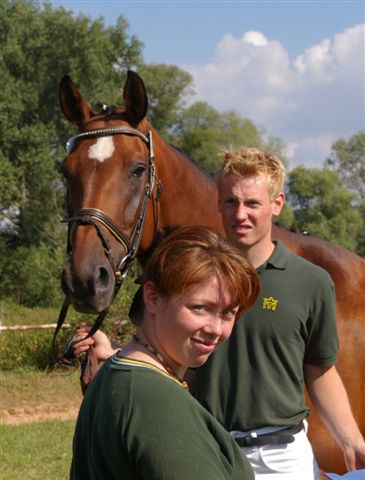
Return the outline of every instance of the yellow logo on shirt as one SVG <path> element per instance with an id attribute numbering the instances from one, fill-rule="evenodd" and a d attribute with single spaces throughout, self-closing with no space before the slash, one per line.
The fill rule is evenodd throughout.
<path id="1" fill-rule="evenodd" d="M 263 305 L 263 309 L 266 309 L 270 310 L 275 311 L 278 304 L 278 300 L 273 298 L 274 297 L 264 297 L 262 307 Z"/>

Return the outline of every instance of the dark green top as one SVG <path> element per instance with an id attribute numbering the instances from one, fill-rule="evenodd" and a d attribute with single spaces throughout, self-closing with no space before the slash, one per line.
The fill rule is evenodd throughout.
<path id="1" fill-rule="evenodd" d="M 330 366 L 335 363 L 338 349 L 338 340 L 336 328 L 334 286 L 329 274 L 321 268 L 289 252 L 280 242 L 276 242 L 276 247 L 270 259 L 258 269 L 262 288 L 260 296 L 253 308 L 236 323 L 231 337 L 218 348 L 204 365 L 198 369 L 194 395 L 229 431 L 236 430 L 247 431 L 267 426 L 291 426 L 298 423 L 309 414 L 309 409 L 305 406 L 304 389 L 303 362 L 316 365 Z"/>
<path id="2" fill-rule="evenodd" d="M 250 466 L 231 437 L 213 417 L 175 380 L 150 364 L 123 359 L 115 355 L 104 364 L 88 388 L 80 410 L 75 432 L 73 447 L 73 457 L 70 478 L 74 480 L 210 480 L 253 480 L 254 476 Z"/>

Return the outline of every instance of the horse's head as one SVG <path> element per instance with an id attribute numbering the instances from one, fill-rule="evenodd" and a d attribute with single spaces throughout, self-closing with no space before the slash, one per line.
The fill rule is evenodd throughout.
<path id="1" fill-rule="evenodd" d="M 62 168 L 68 184 L 68 195 L 69 231 L 68 240 L 69 262 L 64 268 L 62 276 L 62 286 L 66 295 L 79 312 L 98 313 L 106 309 L 113 300 L 116 285 L 121 282 L 130 261 L 134 258 L 138 249 L 147 250 L 153 241 L 155 222 L 153 195 L 155 189 L 152 141 L 152 135 L 149 131 L 150 127 L 145 117 L 148 104 L 144 83 L 136 73 L 129 71 L 123 94 L 124 108 L 106 107 L 99 113 L 92 112 L 74 83 L 66 76 L 61 80 L 59 92 L 60 104 L 67 119 L 79 127 L 79 133 L 70 139 L 67 145 L 67 154 Z"/>

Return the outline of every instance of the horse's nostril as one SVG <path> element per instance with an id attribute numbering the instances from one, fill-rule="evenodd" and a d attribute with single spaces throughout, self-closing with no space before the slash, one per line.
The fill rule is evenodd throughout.
<path id="1" fill-rule="evenodd" d="M 109 273 L 107 269 L 103 267 L 99 267 L 99 275 L 97 280 L 97 284 L 98 284 L 101 286 L 107 286 L 109 283 L 110 277 Z"/>

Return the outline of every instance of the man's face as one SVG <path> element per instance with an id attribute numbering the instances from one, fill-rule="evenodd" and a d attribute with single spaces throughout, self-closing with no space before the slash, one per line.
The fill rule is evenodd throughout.
<path id="1" fill-rule="evenodd" d="M 225 231 L 229 240 L 241 249 L 245 250 L 255 245 L 260 244 L 264 245 L 271 243 L 272 216 L 279 216 L 285 198 L 282 192 L 273 200 L 270 199 L 269 188 L 264 176 L 250 177 L 241 177 L 234 175 L 229 175 L 223 179 L 219 189 L 219 200 L 218 207 L 219 211 L 222 215 Z"/>

